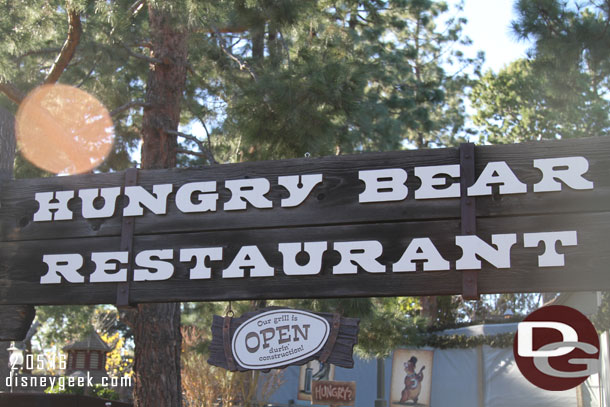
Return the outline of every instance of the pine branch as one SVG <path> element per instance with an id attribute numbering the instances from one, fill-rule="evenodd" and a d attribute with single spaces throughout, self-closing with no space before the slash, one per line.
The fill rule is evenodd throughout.
<path id="1" fill-rule="evenodd" d="M 189 150 L 180 148 L 179 148 L 175 151 L 178 153 L 184 154 L 191 155 L 202 158 L 206 159 L 210 159 L 209 158 L 208 154 L 203 153 Z"/>
<path id="2" fill-rule="evenodd" d="M 224 41 L 220 33 L 217 29 L 214 29 L 214 33 L 215 33 L 218 39 L 218 43 L 222 51 L 231 59 L 236 62 L 239 66 L 240 70 L 246 70 L 255 81 L 257 81 L 256 73 L 251 69 L 247 63 L 241 60 L 236 56 L 228 50 L 224 44 Z"/>
<path id="3" fill-rule="evenodd" d="M 31 56 L 42 55 L 50 53 L 56 53 L 61 52 L 61 48 L 42 48 L 44 49 L 32 50 L 24 53 L 16 57 L 16 62 L 20 62 L 25 58 Z"/>
<path id="4" fill-rule="evenodd" d="M 93 64 L 91 68 L 87 74 L 76 86 L 78 88 L 79 88 L 84 85 L 84 83 L 90 79 L 94 72 L 96 67 L 97 67 L 97 59 L 96 59 Z"/>
<path id="5" fill-rule="evenodd" d="M 164 62 L 160 59 L 152 57 L 139 53 L 135 52 L 128 46 L 124 44 L 120 43 L 119 43 L 126 51 L 132 57 L 146 61 L 149 63 L 154 65 L 163 63 Z"/>
<path id="6" fill-rule="evenodd" d="M 73 10 L 69 11 L 69 25 L 68 36 L 46 79 L 45 79 L 44 84 L 52 84 L 56 83 L 72 59 L 74 55 L 82 34 L 82 27 L 79 13 Z"/>
<path id="7" fill-rule="evenodd" d="M 2 79 L 0 79 L 0 92 L 4 93 L 10 100 L 17 104 L 21 103 L 25 97 L 24 93 L 9 82 Z"/>
<path id="8" fill-rule="evenodd" d="M 142 101 L 131 101 L 119 107 L 110 112 L 110 116 L 113 117 L 125 111 L 135 107 L 149 107 L 151 106 L 147 103 Z"/>
<path id="9" fill-rule="evenodd" d="M 179 149 L 178 152 L 199 156 L 206 158 L 211 164 L 216 164 L 218 163 L 215 158 L 211 150 L 205 146 L 203 142 L 194 136 L 180 132 L 171 130 L 166 130 L 166 133 L 175 135 L 177 136 L 193 142 L 199 147 L 202 153 L 198 153 L 187 150 Z"/>
<path id="10" fill-rule="evenodd" d="M 206 133 L 207 138 L 208 150 L 212 152 L 212 144 L 211 135 L 203 118 L 195 112 L 189 106 L 188 109 L 191 113 L 201 124 L 203 128 Z"/>

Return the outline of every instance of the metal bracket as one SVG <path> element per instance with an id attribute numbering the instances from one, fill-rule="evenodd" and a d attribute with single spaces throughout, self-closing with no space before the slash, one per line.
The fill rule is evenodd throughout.
<path id="1" fill-rule="evenodd" d="M 325 364 L 331 354 L 333 350 L 339 333 L 341 322 L 341 315 L 337 313 L 334 313 L 329 337 L 323 349 L 321 355 L 320 353 L 319 361 Z"/>
<path id="2" fill-rule="evenodd" d="M 133 271 L 133 260 L 132 256 L 134 231 L 135 227 L 135 217 L 123 217 L 122 220 L 121 233 L 120 250 L 129 252 L 129 262 L 127 270 L 127 282 L 118 283 L 117 288 L 117 295 L 116 304 L 117 308 L 127 308 L 131 307 L 129 295 L 130 287 L 130 283 Z M 134 186 L 137 184 L 138 172 L 137 168 L 128 168 L 125 173 L 125 181 L 124 186 Z"/>
<path id="3" fill-rule="evenodd" d="M 461 235 L 472 235 L 476 234 L 476 203 L 475 198 L 467 195 L 467 190 L 475 181 L 475 145 L 472 143 L 464 143 L 459 146 L 460 158 L 460 170 L 461 208 Z M 464 300 L 478 300 L 480 297 L 478 290 L 478 271 L 474 270 L 466 270 L 462 272 L 462 296 Z"/>
<path id="4" fill-rule="evenodd" d="M 233 355 L 231 349 L 231 343 L 230 330 L 232 318 L 231 316 L 225 316 L 223 323 L 223 338 L 224 352 L 227 365 L 229 371 L 236 371 L 237 369 Z"/>

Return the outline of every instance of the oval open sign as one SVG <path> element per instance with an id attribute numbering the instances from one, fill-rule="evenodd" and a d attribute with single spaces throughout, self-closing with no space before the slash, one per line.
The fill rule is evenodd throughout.
<path id="1" fill-rule="evenodd" d="M 319 316 L 308 312 L 297 310 L 280 309 L 262 313 L 248 320 L 238 327 L 233 337 L 232 344 L 232 349 L 235 360 L 240 366 L 249 369 L 267 369 L 291 364 L 307 358 L 320 351 L 328 339 L 330 332 L 330 325 L 327 320 Z"/>

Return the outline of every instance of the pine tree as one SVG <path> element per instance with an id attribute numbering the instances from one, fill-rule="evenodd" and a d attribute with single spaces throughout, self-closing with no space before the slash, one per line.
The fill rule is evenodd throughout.
<path id="1" fill-rule="evenodd" d="M 121 170 L 133 165 L 130 155 L 142 141 L 142 168 L 166 168 L 171 166 L 302 156 L 305 152 L 320 155 L 403 148 L 406 143 L 419 147 L 454 144 L 464 132 L 464 96 L 470 83 L 467 74 L 448 74 L 443 67 L 449 57 L 467 70 L 478 70 L 478 61 L 465 59 L 450 46 L 462 40 L 460 32 L 464 19 L 449 19 L 447 28 L 436 25 L 447 11 L 445 3 L 427 0 L 349 0 L 316 2 L 257 0 L 221 1 L 152 1 L 34 0 L 26 3 L 6 2 L 0 15 L 0 104 L 14 111 L 26 93 L 41 84 L 59 81 L 79 87 L 95 95 L 111 110 L 117 138 L 112 154 L 98 171 Z M 180 401 L 180 312 L 178 304 L 140 305 L 134 321 L 136 350 L 136 405 L 179 405 Z M 207 132 L 207 140 L 196 134 L 185 133 L 197 123 Z M 41 176 L 19 160 L 21 173 Z M 338 302 L 332 306 L 347 309 L 349 304 Z M 357 306 L 370 309 L 365 301 Z"/>
<path id="2" fill-rule="evenodd" d="M 488 71 L 473 88 L 472 97 L 472 105 L 477 111 L 473 118 L 474 124 L 480 127 L 482 141 L 494 143 L 509 143 L 545 139 L 585 137 L 606 135 L 610 134 L 609 102 L 592 90 L 587 73 L 575 72 L 571 79 L 561 75 L 563 83 L 571 82 L 573 87 L 579 88 L 566 93 L 563 88 L 558 89 L 556 85 L 559 81 L 557 72 L 545 70 L 534 61 L 518 60 L 496 73 Z"/>
<path id="3" fill-rule="evenodd" d="M 519 37 L 531 40 L 534 45 L 529 52 L 530 60 L 520 75 L 522 79 L 531 81 L 533 76 L 539 83 L 531 84 L 541 91 L 541 95 L 524 100 L 524 104 L 532 100 L 537 106 L 537 114 L 548 121 L 548 131 L 554 131 L 561 137 L 573 137 L 607 135 L 609 130 L 608 107 L 607 97 L 610 90 L 610 53 L 608 46 L 610 35 L 607 29 L 610 19 L 610 5 L 606 2 L 585 1 L 573 2 L 553 0 L 542 0 L 528 1 L 520 0 L 515 3 L 518 17 L 513 24 L 513 30 Z"/>

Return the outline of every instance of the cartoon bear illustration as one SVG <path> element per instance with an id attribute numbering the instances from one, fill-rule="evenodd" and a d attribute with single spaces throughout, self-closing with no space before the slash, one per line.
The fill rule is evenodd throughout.
<path id="1" fill-rule="evenodd" d="M 406 373 L 404 381 L 405 386 L 403 390 L 402 389 L 400 404 L 405 403 L 411 399 L 416 405 L 421 389 L 421 383 L 423 379 L 423 371 L 425 367 L 424 365 L 417 374 L 415 371 L 417 360 L 416 356 L 412 356 L 407 363 L 404 363 L 404 367 Z"/>

